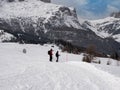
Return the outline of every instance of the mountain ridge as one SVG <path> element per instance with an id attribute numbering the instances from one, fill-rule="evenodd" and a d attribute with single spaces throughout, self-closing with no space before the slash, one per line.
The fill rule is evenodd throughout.
<path id="1" fill-rule="evenodd" d="M 95 20 L 87 21 L 83 23 L 83 26 L 90 29 L 91 30 L 96 33 L 96 35 L 100 36 L 102 38 L 109 38 L 109 37 L 114 39 L 116 41 L 120 43 L 120 36 L 119 38 L 120 30 L 120 18 L 111 17 L 107 17 L 107 18 Z"/>
<path id="2" fill-rule="evenodd" d="M 76 11 L 74 8 L 62 6 L 63 5 L 57 5 L 49 3 L 45 3 L 40 1 L 35 1 L 27 1 L 19 2 L 5 3 L 1 6 L 0 11 L 0 29 L 5 31 L 6 32 L 11 34 L 16 37 L 18 42 L 24 41 L 22 42 L 27 43 L 47 43 L 50 41 L 58 40 L 61 39 L 68 42 L 72 43 L 72 44 L 80 47 L 84 47 L 86 48 L 90 46 L 90 45 L 94 45 L 96 46 L 96 50 L 102 53 L 112 53 L 113 51 L 117 51 L 120 47 L 119 43 L 116 42 L 112 39 L 104 39 L 96 35 L 92 30 L 84 28 L 79 22 Z M 103 45 L 107 44 L 106 45 L 106 46 Z"/>

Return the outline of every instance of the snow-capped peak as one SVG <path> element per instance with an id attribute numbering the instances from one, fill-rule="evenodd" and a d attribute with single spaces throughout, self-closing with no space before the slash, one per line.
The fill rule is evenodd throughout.
<path id="1" fill-rule="evenodd" d="M 95 32 L 97 35 L 103 38 L 112 37 L 117 41 L 120 42 L 119 39 L 120 41 L 119 37 L 120 31 L 120 18 L 111 17 L 107 17 L 107 18 L 96 20 L 90 20 L 86 22 L 88 23 L 84 22 L 84 23 L 86 26 L 88 28 Z"/>
<path id="2" fill-rule="evenodd" d="M 0 3 L 2 3 L 9 2 L 7 3 L 16 2 L 24 2 L 22 1 L 29 2 L 34 2 L 39 1 L 46 2 L 50 3 L 52 1 L 50 0 L 1 0 Z"/>
<path id="3" fill-rule="evenodd" d="M 109 23 L 107 22 L 111 23 L 116 20 L 120 20 L 119 18 L 109 17 L 107 17 L 103 19 L 94 20 L 90 20 L 90 21 L 93 26 L 96 25 L 105 23 Z"/>
<path id="4" fill-rule="evenodd" d="M 55 22 L 51 25 L 60 26 L 64 26 L 73 27 L 79 29 L 81 28 L 80 24 L 79 24 L 75 10 L 72 8 L 65 7 L 61 5 L 57 5 L 49 3 L 48 3 L 41 2 L 45 0 L 39 1 L 41 0 L 26 0 L 22 2 L 20 2 L 16 1 L 11 3 L 7 3 L 1 4 L 0 9 L 0 18 L 4 19 L 8 19 L 15 18 L 13 19 L 18 18 L 16 19 L 25 18 L 31 18 L 33 23 L 34 20 L 35 24 L 37 22 L 39 18 L 43 18 L 43 23 L 52 22 L 54 21 Z M 50 20 L 53 19 L 53 21 Z"/>
<path id="5" fill-rule="evenodd" d="M 6 3 L 5 2 L 3 6 L 2 4 L 0 11 L 2 11 L 0 15 L 0 17 L 6 18 L 15 17 L 33 17 L 37 16 L 44 17 L 42 16 L 46 17 L 59 9 L 61 7 L 60 5 L 58 6 L 59 5 L 48 4 L 37 0 L 33 1 L 32 0 L 30 1 L 25 1 L 21 3 L 21 2 Z"/>

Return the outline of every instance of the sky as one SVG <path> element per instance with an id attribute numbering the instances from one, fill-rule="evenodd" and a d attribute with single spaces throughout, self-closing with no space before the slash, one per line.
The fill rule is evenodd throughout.
<path id="1" fill-rule="evenodd" d="M 120 0 L 52 0 L 52 3 L 59 4 L 71 7 L 75 7 L 77 11 L 79 17 L 86 19 L 97 19 L 104 18 L 110 15 L 110 13 L 115 12 L 116 12 L 120 11 Z"/>

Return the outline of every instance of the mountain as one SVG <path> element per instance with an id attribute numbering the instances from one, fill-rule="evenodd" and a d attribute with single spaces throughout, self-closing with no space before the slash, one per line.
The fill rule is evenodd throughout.
<path id="1" fill-rule="evenodd" d="M 119 12 L 115 12 L 111 13 L 110 17 L 111 15 L 111 17 L 120 18 L 120 10 Z"/>
<path id="2" fill-rule="evenodd" d="M 0 5 L 0 29 L 5 31 L 6 32 L 11 34 L 16 38 L 18 42 L 31 43 L 47 43 L 51 41 L 62 39 L 63 40 L 71 43 L 76 46 L 88 48 L 90 45 L 95 45 L 96 49 L 98 52 L 110 54 L 111 53 L 114 51 L 116 51 L 120 48 L 120 44 L 115 41 L 112 39 L 111 38 L 105 39 L 98 36 L 90 29 L 86 29 L 85 27 L 80 24 L 77 16 L 76 11 L 74 8 L 62 6 L 63 5 L 54 5 L 56 4 L 42 2 L 41 0 L 27 0 L 21 1 L 15 0 L 11 2 L 10 2 L 3 0 Z"/>
<path id="3" fill-rule="evenodd" d="M 27 0 L 29 1 L 17 2 L 5 2 L 1 5 L 0 10 L 0 29 L 4 30 L 11 33 L 15 35 L 15 36 L 20 38 L 21 35 L 26 34 L 32 36 L 33 36 L 37 39 L 40 35 L 41 36 L 46 33 L 55 28 L 67 27 L 70 28 L 81 28 L 81 27 L 77 19 L 77 15 L 76 14 L 75 9 L 71 8 L 68 8 L 63 6 L 51 4 L 46 3 L 36 0 L 31 1 Z"/>
<path id="4" fill-rule="evenodd" d="M 0 2 L 4 3 L 5 2 L 19 2 L 28 1 L 32 1 L 36 2 L 37 1 L 41 1 L 47 3 L 51 3 L 51 0 L 1 0 Z"/>
<path id="5" fill-rule="evenodd" d="M 95 20 L 87 21 L 83 23 L 83 26 L 90 29 L 91 30 L 96 33 L 96 35 L 100 36 L 102 38 L 109 38 L 107 37 L 112 38 L 115 40 L 120 43 L 120 18 L 116 18 L 118 17 L 118 13 L 117 15 L 114 14 L 113 16 L 115 17 L 108 17 L 103 19 Z"/>

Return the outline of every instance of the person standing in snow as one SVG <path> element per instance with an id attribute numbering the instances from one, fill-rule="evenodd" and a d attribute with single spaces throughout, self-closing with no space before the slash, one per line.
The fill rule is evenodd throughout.
<path id="1" fill-rule="evenodd" d="M 50 62 L 52 62 L 53 56 L 53 50 L 52 49 L 48 51 L 49 59 Z"/>
<path id="2" fill-rule="evenodd" d="M 56 61 L 57 63 L 59 58 L 60 54 L 59 56 L 59 51 L 57 51 L 56 53 L 56 57 L 57 59 Z"/>

